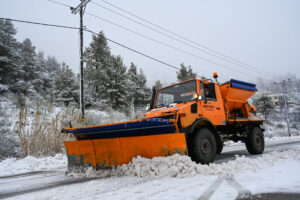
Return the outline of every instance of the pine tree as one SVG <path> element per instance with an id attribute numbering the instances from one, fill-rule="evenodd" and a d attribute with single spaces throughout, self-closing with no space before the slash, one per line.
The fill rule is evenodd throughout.
<path id="1" fill-rule="evenodd" d="M 264 115 L 264 118 L 267 119 L 269 115 L 274 109 L 274 105 L 273 105 L 270 97 L 265 94 L 264 94 L 259 97 L 260 98 L 255 99 L 253 103 L 254 103 L 254 104 L 257 108 L 258 112 L 259 112 Z"/>
<path id="2" fill-rule="evenodd" d="M 155 81 L 155 82 L 152 88 L 154 88 L 159 89 L 163 87 L 163 85 L 160 80 L 159 80 Z"/>
<path id="3" fill-rule="evenodd" d="M 75 76 L 71 69 L 70 70 L 69 66 L 64 63 L 62 63 L 62 65 L 55 79 L 55 82 L 54 95 L 57 102 L 62 102 L 67 106 L 71 103 L 78 103 L 79 97 L 79 93 L 78 91 L 79 87 L 75 80 Z"/>
<path id="4" fill-rule="evenodd" d="M 93 36 L 92 41 L 89 46 L 89 47 L 85 49 L 84 58 L 86 61 L 85 77 L 86 83 L 86 91 L 87 95 L 91 98 L 93 102 L 105 101 L 105 85 L 108 80 L 107 74 L 106 70 L 112 66 L 110 50 L 107 44 L 107 41 L 103 33 L 104 32 L 100 32 L 98 36 Z"/>
<path id="5" fill-rule="evenodd" d="M 192 68 L 190 67 L 192 66 L 188 66 L 188 68 L 183 64 L 185 63 L 181 63 L 180 66 L 181 67 L 179 71 L 180 72 L 176 72 L 177 74 L 177 79 L 178 81 L 182 81 L 194 78 L 196 78 L 197 74 L 193 72 Z"/>
<path id="6" fill-rule="evenodd" d="M 148 101 L 151 95 L 151 90 L 146 86 L 147 80 L 147 79 L 142 69 L 139 70 L 139 74 L 137 71 L 137 66 L 132 63 L 131 64 L 129 70 L 128 68 L 127 76 L 129 80 L 130 96 L 132 98 L 130 98 L 135 107 L 138 107 L 146 104 Z"/>
<path id="7" fill-rule="evenodd" d="M 19 45 L 14 36 L 17 32 L 10 20 L 0 20 L 0 84 L 6 85 L 13 84 L 15 83 L 17 76 L 17 68 L 18 60 L 19 58 L 17 53 L 18 45 Z"/>
<path id="8" fill-rule="evenodd" d="M 18 93 L 22 93 L 26 95 L 29 93 L 32 95 L 36 96 L 36 92 L 34 88 L 34 81 L 39 78 L 37 63 L 37 58 L 35 50 L 35 48 L 32 44 L 30 39 L 26 38 L 20 45 L 19 52 L 20 58 L 20 62 L 18 65 L 18 80 L 17 80 L 15 85 L 15 89 Z"/>
<path id="9" fill-rule="evenodd" d="M 129 94 L 129 98 L 130 96 L 129 100 L 132 106 L 134 106 L 135 98 L 135 94 L 138 87 L 137 82 L 137 75 L 138 77 L 137 70 L 137 66 L 132 63 L 132 61 L 126 75 L 128 80 Z"/>
<path id="10" fill-rule="evenodd" d="M 142 69 L 140 69 L 137 78 L 137 82 L 138 88 L 135 94 L 135 102 L 134 102 L 136 106 L 141 106 L 146 104 L 150 100 L 151 96 L 151 90 L 146 86 L 147 82 L 147 78 Z"/>
<path id="11" fill-rule="evenodd" d="M 127 109 L 132 106 L 138 106 L 145 103 L 151 95 L 150 89 L 146 87 L 147 80 L 145 75 L 142 70 L 138 71 L 136 66 L 132 63 L 128 71 L 122 60 L 121 56 L 112 56 L 105 37 L 102 31 L 98 36 L 93 36 L 92 41 L 89 46 L 85 51 L 86 68 L 85 73 L 86 95 L 91 103 L 97 106 L 102 106 L 106 107 L 109 106 L 114 109 L 118 109 L 122 110 Z"/>
<path id="12" fill-rule="evenodd" d="M 26 38 L 21 44 L 20 52 L 21 60 L 20 73 L 20 75 L 24 81 L 29 81 L 34 79 L 37 78 L 38 75 L 36 74 L 37 68 L 37 58 L 35 50 L 35 48 L 32 44 L 30 39 Z"/>
<path id="13" fill-rule="evenodd" d="M 126 76 L 126 68 L 123 63 L 122 58 L 119 56 L 113 56 L 112 59 L 112 63 L 113 63 L 112 67 L 107 68 L 106 71 L 107 77 L 109 81 L 106 82 L 106 89 L 105 93 L 106 93 L 109 100 L 110 104 L 113 109 L 119 109 L 123 110 L 127 108 L 129 106 L 130 102 L 128 101 L 129 93 L 128 80 Z"/>

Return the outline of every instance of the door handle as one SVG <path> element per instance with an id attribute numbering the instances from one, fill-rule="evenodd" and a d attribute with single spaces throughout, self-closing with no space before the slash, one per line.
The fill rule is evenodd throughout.
<path id="1" fill-rule="evenodd" d="M 216 107 L 216 109 L 220 110 L 220 107 Z"/>

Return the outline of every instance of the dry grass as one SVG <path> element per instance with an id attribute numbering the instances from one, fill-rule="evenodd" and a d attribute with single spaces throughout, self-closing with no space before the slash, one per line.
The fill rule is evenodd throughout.
<path id="1" fill-rule="evenodd" d="M 111 111 L 105 114 L 101 115 L 94 112 L 86 112 L 85 119 L 82 119 L 79 110 L 74 109 L 70 110 L 67 109 L 56 114 L 55 114 L 53 105 L 41 106 L 38 103 L 36 107 L 33 111 L 26 108 L 22 109 L 19 114 L 18 128 L 18 132 L 20 152 L 20 156 L 36 156 L 34 157 L 54 155 L 58 153 L 65 153 L 63 142 L 67 140 L 72 140 L 75 138 L 71 135 L 68 135 L 60 132 L 62 129 L 67 127 L 68 122 L 71 121 L 73 127 L 93 125 L 110 123 L 127 120 L 135 118 L 135 116 L 128 117 L 123 113 L 111 110 Z"/>
<path id="2" fill-rule="evenodd" d="M 20 152 L 21 156 L 37 156 L 54 155 L 58 153 L 64 152 L 63 141 L 72 139 L 72 136 L 61 133 L 61 129 L 64 128 L 67 122 L 68 111 L 62 113 L 54 114 L 50 105 L 47 109 L 42 109 L 38 104 L 33 114 L 29 114 L 28 108 L 26 108 L 20 111 L 19 116 L 18 132 Z"/>

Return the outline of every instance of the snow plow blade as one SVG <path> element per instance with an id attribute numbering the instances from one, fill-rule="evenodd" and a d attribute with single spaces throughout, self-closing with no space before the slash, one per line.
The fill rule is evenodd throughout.
<path id="1" fill-rule="evenodd" d="M 82 168 L 91 166 L 97 169 L 105 169 L 114 168 L 120 165 L 129 163 L 133 157 L 142 156 L 142 157 L 151 158 L 158 156 L 168 156 L 176 153 L 181 154 L 187 154 L 187 150 L 185 134 L 176 132 L 177 128 L 172 120 L 156 119 L 149 119 L 144 121 L 132 121 L 120 123 L 104 125 L 64 129 L 63 132 L 68 133 L 72 133 L 76 137 L 77 141 L 67 141 L 64 143 L 67 151 L 68 163 L 68 170 Z"/>

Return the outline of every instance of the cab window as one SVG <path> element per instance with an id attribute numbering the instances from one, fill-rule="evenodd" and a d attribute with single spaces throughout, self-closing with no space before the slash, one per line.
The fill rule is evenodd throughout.
<path id="1" fill-rule="evenodd" d="M 216 101 L 215 85 L 214 83 L 211 83 L 207 84 L 203 84 L 203 88 L 205 99 L 209 101 L 209 100 L 212 101 Z"/>
<path id="2" fill-rule="evenodd" d="M 168 106 L 173 103 L 182 103 L 190 101 L 194 100 L 193 99 L 193 94 L 197 92 L 196 81 L 194 80 L 186 82 L 182 83 L 181 83 L 165 88 L 159 90 L 157 94 L 156 105 L 156 107 L 159 107 Z"/>

